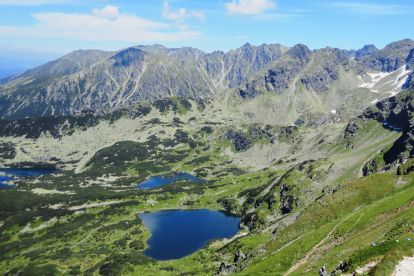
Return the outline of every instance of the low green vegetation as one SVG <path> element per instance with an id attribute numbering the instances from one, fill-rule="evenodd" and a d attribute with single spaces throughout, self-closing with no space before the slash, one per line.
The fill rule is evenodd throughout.
<path id="1" fill-rule="evenodd" d="M 159 101 L 148 110 L 141 110 L 142 123 L 128 140 L 113 141 L 95 152 L 83 154 L 88 157 L 79 171 L 63 170 L 45 176 L 16 180 L 17 189 L 0 190 L 0 242 L 0 274 L 77 275 L 211 275 L 219 271 L 220 267 L 232 267 L 235 273 L 247 275 L 284 275 L 287 271 L 295 275 L 315 274 L 323 265 L 332 273 L 342 261 L 348 274 L 372 261 L 377 264 L 371 273 L 389 274 L 404 255 L 412 255 L 414 183 L 411 158 L 396 170 L 361 178 L 364 165 L 370 160 L 381 162 L 383 150 L 389 148 L 400 134 L 385 129 L 376 121 L 358 121 L 357 132 L 350 136 L 344 131 L 345 123 L 329 124 L 317 128 L 308 125 L 292 126 L 276 126 L 253 123 L 234 126 L 218 121 L 202 121 L 202 116 L 197 113 L 206 110 L 192 102 L 174 98 Z M 241 231 L 233 239 L 212 241 L 204 248 L 179 260 L 155 261 L 144 254 L 150 234 L 138 217 L 139 213 L 167 209 L 201 209 L 226 210 L 241 217 Z M 201 184 L 179 181 L 161 188 L 150 190 L 136 189 L 139 183 L 153 175 L 170 175 L 176 172 L 187 172 L 208 181 Z M 14 160 L 16 145 L 10 142 L 0 144 L 0 158 Z M 122 112 L 105 119 L 116 126 L 119 119 L 132 116 Z M 274 157 L 265 159 L 266 150 L 271 150 Z M 147 115 L 156 108 L 156 114 Z M 78 127 L 94 127 L 90 124 Z"/>

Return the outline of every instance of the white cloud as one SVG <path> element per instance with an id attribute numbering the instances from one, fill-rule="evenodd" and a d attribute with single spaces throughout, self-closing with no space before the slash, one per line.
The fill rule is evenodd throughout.
<path id="1" fill-rule="evenodd" d="M 402 5 L 386 4 L 378 4 L 355 2 L 335 2 L 330 5 L 336 8 L 342 9 L 356 14 L 369 15 L 393 15 L 406 14 L 412 12 L 413 7 L 407 7 Z"/>
<path id="2" fill-rule="evenodd" d="M 185 40 L 200 35 L 189 27 L 184 29 L 180 26 L 153 21 L 142 18 L 121 13 L 117 7 L 113 6 L 107 6 L 101 9 L 95 9 L 88 13 L 37 13 L 32 15 L 36 22 L 34 25 L 24 27 L 20 26 L 12 26 L 0 25 L 0 37 L 48 38 L 61 38 L 74 39 L 88 41 L 110 41 L 140 43 L 148 43 Z"/>
<path id="3" fill-rule="evenodd" d="M 67 3 L 67 0 L 0 0 L 0 5 L 13 6 L 34 6 L 45 5 L 58 4 L 62 4 Z"/>
<path id="4" fill-rule="evenodd" d="M 270 0 L 232 0 L 232 2 L 229 2 L 225 4 L 228 12 L 232 15 L 240 14 L 243 15 L 258 15 L 269 9 L 272 9 L 276 7 L 276 3 Z"/>
<path id="5" fill-rule="evenodd" d="M 92 15 L 103 18 L 111 19 L 115 19 L 119 17 L 120 14 L 119 9 L 118 7 L 110 5 L 100 9 L 98 8 L 93 9 L 92 11 Z"/>
<path id="6" fill-rule="evenodd" d="M 162 16 L 167 19 L 176 21 L 181 20 L 183 20 L 189 18 L 195 18 L 202 21 L 205 20 L 205 16 L 203 12 L 199 11 L 184 9 L 186 8 L 182 8 L 175 10 L 174 10 L 170 7 L 169 2 L 168 0 L 165 0 L 164 3 L 163 7 Z"/>

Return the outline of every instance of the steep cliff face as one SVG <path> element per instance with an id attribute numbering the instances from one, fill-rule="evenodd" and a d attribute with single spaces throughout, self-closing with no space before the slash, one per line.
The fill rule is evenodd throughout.
<path id="1" fill-rule="evenodd" d="M 400 166 L 409 160 L 414 157 L 414 90 L 409 90 L 403 92 L 398 95 L 379 102 L 374 106 L 367 108 L 361 116 L 349 124 L 345 132 L 345 136 L 348 137 L 358 135 L 358 121 L 365 122 L 368 120 L 375 120 L 381 123 L 383 127 L 401 133 L 401 136 L 394 142 L 392 146 L 383 150 L 365 164 L 363 170 L 364 176 L 372 173 L 391 169 Z"/>
<path id="2" fill-rule="evenodd" d="M 264 76 L 262 76 L 246 84 L 245 88 L 240 89 L 239 92 L 240 96 L 244 98 L 255 98 L 259 93 L 266 92 L 270 92 L 279 93 L 284 90 L 288 89 L 290 85 L 294 83 L 294 80 L 303 69 L 309 62 L 312 54 L 310 50 L 304 45 L 299 44 L 290 49 L 273 65 L 267 71 Z"/>
<path id="3" fill-rule="evenodd" d="M 313 91 L 320 92 L 324 92 L 328 91 L 331 87 L 332 83 L 340 78 L 340 70 L 342 69 L 346 71 L 350 70 L 350 60 L 348 55 L 346 51 L 337 49 L 329 48 L 325 48 L 314 52 L 313 65 L 301 76 L 300 83 L 307 89 Z"/>

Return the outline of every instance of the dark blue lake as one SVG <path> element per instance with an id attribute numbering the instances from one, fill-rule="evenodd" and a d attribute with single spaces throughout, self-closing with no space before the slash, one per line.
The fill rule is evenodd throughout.
<path id="1" fill-rule="evenodd" d="M 6 189 L 15 188 L 15 185 L 11 185 L 7 184 L 7 182 L 19 179 L 20 178 L 33 177 L 37 177 L 42 175 L 49 174 L 55 171 L 55 169 L 17 169 L 8 168 L 4 169 L 0 169 L 0 189 Z"/>
<path id="2" fill-rule="evenodd" d="M 175 173 L 175 174 L 168 176 L 163 175 L 157 176 L 153 176 L 149 178 L 143 182 L 139 184 L 138 185 L 138 189 L 146 190 L 151 189 L 162 187 L 179 181 L 185 181 L 191 183 L 203 183 L 206 181 L 204 180 L 196 177 L 190 174 L 186 173 Z"/>
<path id="3" fill-rule="evenodd" d="M 196 251 L 205 246 L 209 241 L 232 237 L 239 231 L 239 226 L 240 218 L 223 212 L 201 209 L 203 210 L 169 210 L 150 213 L 143 213 L 139 215 L 144 224 L 151 233 L 151 237 L 147 242 L 149 246 L 144 252 L 144 254 L 154 259 L 161 260 L 179 259 Z"/>

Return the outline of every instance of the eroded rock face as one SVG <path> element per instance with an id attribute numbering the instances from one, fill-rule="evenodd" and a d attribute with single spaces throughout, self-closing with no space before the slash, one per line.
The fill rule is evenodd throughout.
<path id="1" fill-rule="evenodd" d="M 326 49 L 316 50 L 313 55 L 315 59 L 324 62 L 315 62 L 312 65 L 312 71 L 303 75 L 300 80 L 301 83 L 306 89 L 320 93 L 328 91 L 333 83 L 340 78 L 340 69 L 349 70 L 349 57 L 345 51 L 339 49 L 325 48 Z"/>
<path id="2" fill-rule="evenodd" d="M 376 105 L 365 110 L 361 118 L 372 119 L 376 120 L 380 122 L 387 128 L 399 131 L 407 129 L 411 116 L 411 99 L 398 97 L 393 97 L 386 100 L 377 103 Z"/>
<path id="3" fill-rule="evenodd" d="M 290 213 L 293 209 L 294 202 L 294 198 L 293 196 L 288 194 L 289 190 L 290 192 L 290 187 L 285 184 L 281 184 L 283 185 L 280 188 L 280 200 L 281 202 L 280 207 L 282 214 L 286 214 Z"/>
<path id="4" fill-rule="evenodd" d="M 244 98 L 252 98 L 263 92 L 268 92 L 279 93 L 289 88 L 293 80 L 303 69 L 310 61 L 312 53 L 305 45 L 299 44 L 289 50 L 270 68 L 264 76 L 247 83 L 243 89 L 242 87 L 239 91 L 240 96 Z"/>
<path id="5" fill-rule="evenodd" d="M 301 79 L 301 82 L 307 89 L 319 92 L 324 92 L 328 90 L 329 90 L 330 86 L 331 83 L 339 78 L 339 73 L 337 69 L 329 67 L 324 67 L 326 68 L 323 68 L 318 72 L 310 76 L 305 77 Z"/>
<path id="6" fill-rule="evenodd" d="M 406 83 L 404 84 L 403 88 L 409 90 L 410 90 L 414 89 L 414 72 L 410 74 L 408 78 Z M 414 65 L 412 66 L 413 68 L 414 66 Z M 410 69 L 413 70 L 414 70 L 414 69 Z"/>
<path id="7" fill-rule="evenodd" d="M 414 48 L 412 49 L 411 49 L 407 57 L 406 62 L 407 68 L 411 70 L 414 70 Z"/>

